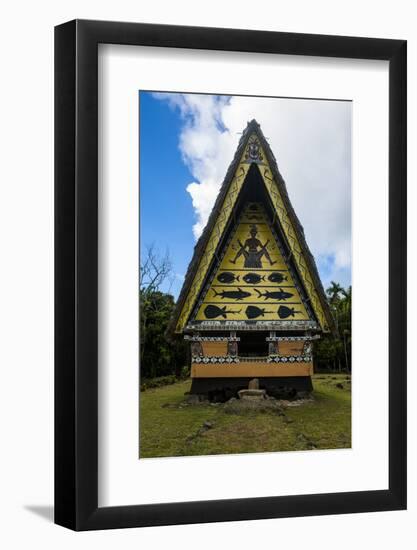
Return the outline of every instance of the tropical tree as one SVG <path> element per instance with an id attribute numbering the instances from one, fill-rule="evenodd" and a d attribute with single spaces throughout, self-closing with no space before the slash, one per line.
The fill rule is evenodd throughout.
<path id="1" fill-rule="evenodd" d="M 140 266 L 140 281 L 139 296 L 140 318 L 140 366 L 142 378 L 152 378 L 172 374 L 179 375 L 186 362 L 186 350 L 183 340 L 168 341 L 165 334 L 175 306 L 175 301 L 172 295 L 161 290 L 164 283 L 172 284 L 172 263 L 168 251 L 162 256 L 154 245 L 147 247 Z"/>
<path id="2" fill-rule="evenodd" d="M 333 281 L 331 281 L 330 287 L 326 290 L 326 294 L 327 294 L 329 302 L 332 305 L 337 305 L 337 304 L 340 300 L 341 295 L 343 295 L 344 290 L 342 286 L 339 284 Z"/>
<path id="3" fill-rule="evenodd" d="M 141 334 L 141 360 L 140 365 L 142 378 L 151 378 L 173 374 L 179 376 L 183 367 L 186 362 L 186 352 L 183 340 L 178 339 L 170 341 L 167 340 L 165 333 L 175 305 L 174 299 L 172 295 L 157 291 L 148 294 L 142 303 L 141 310 L 141 330 L 147 338 L 143 343 L 143 334 Z"/>
<path id="4" fill-rule="evenodd" d="M 336 329 L 336 334 L 324 336 L 315 346 L 315 359 L 318 370 L 351 371 L 351 312 L 352 290 L 350 285 L 346 290 L 338 283 L 332 281 L 326 292 L 329 304 L 335 321 Z"/>

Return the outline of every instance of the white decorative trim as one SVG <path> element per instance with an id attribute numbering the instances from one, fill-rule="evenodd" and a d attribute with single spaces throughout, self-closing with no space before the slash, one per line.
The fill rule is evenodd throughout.
<path id="1" fill-rule="evenodd" d="M 290 337 L 282 337 L 278 336 L 272 337 L 267 337 L 266 340 L 267 342 L 294 341 L 306 341 L 304 342 L 320 339 L 320 338 L 319 334 L 315 336 L 310 336 Z"/>
<path id="2" fill-rule="evenodd" d="M 234 356 L 226 355 L 228 356 L 192 356 L 191 362 L 194 363 L 203 363 L 207 364 L 212 363 L 217 363 L 221 364 L 228 363 L 239 363 L 239 358 Z"/>
<path id="3" fill-rule="evenodd" d="M 313 359 L 311 355 L 284 356 L 276 355 L 272 356 L 259 357 L 225 356 L 192 356 L 192 363 L 205 364 L 209 364 L 242 363 L 252 362 L 257 363 L 287 363 L 312 362 Z"/>
<path id="4" fill-rule="evenodd" d="M 204 341 L 226 342 L 229 341 L 240 341 L 240 338 L 235 336 L 221 336 L 217 337 L 203 336 L 192 336 L 186 335 L 185 334 L 184 339 L 190 341 L 197 341 L 195 342 Z"/>
<path id="5" fill-rule="evenodd" d="M 301 362 L 312 362 L 312 356 L 310 355 L 285 356 L 280 356 L 279 355 L 275 356 L 272 356 L 268 357 L 267 362 L 270 363 L 285 363 L 290 362 L 288 363 Z"/>
<path id="6" fill-rule="evenodd" d="M 194 322 L 188 324 L 185 330 L 205 331 L 206 330 L 227 330 L 250 331 L 268 331 L 272 330 L 279 331 L 302 330 L 320 330 L 319 325 L 314 321 L 258 321 L 254 322 L 242 321 L 202 321 L 198 323 Z"/>

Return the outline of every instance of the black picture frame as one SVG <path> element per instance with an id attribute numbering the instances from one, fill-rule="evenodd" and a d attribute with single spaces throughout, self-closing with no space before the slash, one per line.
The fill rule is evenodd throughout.
<path id="1" fill-rule="evenodd" d="M 406 509 L 406 40 L 395 40 L 227 29 L 189 27 L 97 21 L 75 20 L 55 27 L 55 523 L 76 530 L 85 530 L 225 521 L 378 511 Z M 110 507 L 98 507 L 98 352 L 97 348 L 98 320 L 98 45 L 103 43 L 264 53 L 381 60 L 389 61 L 389 476 L 389 489 L 328 494 L 316 494 Z"/>

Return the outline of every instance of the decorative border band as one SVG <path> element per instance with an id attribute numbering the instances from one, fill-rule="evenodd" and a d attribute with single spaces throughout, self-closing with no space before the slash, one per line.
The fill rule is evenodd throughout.
<path id="1" fill-rule="evenodd" d="M 218 363 L 222 364 L 227 363 L 238 363 L 240 362 L 238 357 L 229 355 L 227 356 L 192 356 L 192 360 L 191 358 L 192 363 Z"/>
<path id="2" fill-rule="evenodd" d="M 194 336 L 185 335 L 183 339 L 190 341 L 197 341 L 219 342 L 234 341 L 239 342 L 241 338 L 234 336 L 221 336 L 217 337 L 201 336 L 198 335 Z"/>
<path id="3" fill-rule="evenodd" d="M 243 357 L 232 356 L 228 355 L 229 356 L 192 356 L 191 361 L 192 363 L 203 364 L 213 364 L 236 363 L 254 362 L 255 363 L 284 363 L 307 362 L 312 362 L 312 355 L 283 356 L 270 356 L 261 358 Z"/>
<path id="4" fill-rule="evenodd" d="M 272 356 L 268 357 L 267 362 L 270 363 L 281 363 L 308 362 L 312 362 L 312 356 L 310 355 L 300 355 L 296 356 Z"/>
<path id="5" fill-rule="evenodd" d="M 258 321 L 253 324 L 247 321 L 203 321 L 199 322 L 189 323 L 184 330 L 193 331 L 216 330 L 254 331 L 253 330 L 259 331 L 261 330 L 276 331 L 288 331 L 296 329 L 307 330 L 319 330 L 320 328 L 316 322 L 312 321 Z"/>

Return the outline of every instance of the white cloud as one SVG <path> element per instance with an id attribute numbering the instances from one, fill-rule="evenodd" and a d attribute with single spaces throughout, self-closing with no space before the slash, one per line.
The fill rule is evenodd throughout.
<path id="1" fill-rule="evenodd" d="M 259 122 L 276 158 L 281 173 L 285 180 L 291 201 L 304 228 L 307 241 L 316 259 L 320 262 L 320 257 L 334 257 L 334 272 L 351 266 L 351 199 L 350 176 L 351 104 L 347 102 L 245 97 L 231 97 L 191 94 L 155 94 L 159 99 L 168 101 L 171 107 L 179 109 L 183 123 L 179 141 L 179 146 L 182 156 L 195 181 L 186 184 L 186 191 L 190 194 L 197 221 L 193 227 L 194 237 L 199 237 L 207 221 L 220 187 L 237 146 L 240 136 L 248 121 L 254 118 Z"/>

